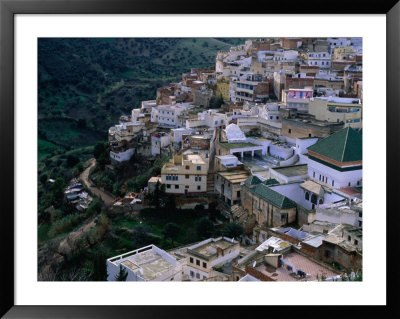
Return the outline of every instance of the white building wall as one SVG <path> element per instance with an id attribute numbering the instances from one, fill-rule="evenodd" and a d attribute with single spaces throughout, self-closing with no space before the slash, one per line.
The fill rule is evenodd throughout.
<path id="1" fill-rule="evenodd" d="M 295 150 L 296 154 L 307 154 L 308 152 L 307 148 L 315 144 L 318 140 L 318 138 L 311 138 L 303 139 L 297 138 L 296 141 L 296 148 Z"/>
<path id="2" fill-rule="evenodd" d="M 135 148 L 130 148 L 132 149 L 129 149 L 124 152 L 118 152 L 118 153 L 110 151 L 110 158 L 118 162 L 122 162 L 130 160 L 130 159 L 133 155 L 135 151 Z"/>
<path id="3" fill-rule="evenodd" d="M 362 169 L 350 171 L 341 172 L 317 162 L 309 158 L 308 165 L 308 174 L 309 178 L 331 187 L 337 188 L 353 186 L 362 186 Z M 359 182 L 359 185 L 356 183 Z"/>
<path id="4" fill-rule="evenodd" d="M 358 213 L 352 213 L 341 211 L 338 209 L 325 209 L 318 207 L 316 210 L 316 220 L 320 221 L 324 221 L 332 223 L 341 224 L 346 224 L 356 226 L 358 226 Z"/>

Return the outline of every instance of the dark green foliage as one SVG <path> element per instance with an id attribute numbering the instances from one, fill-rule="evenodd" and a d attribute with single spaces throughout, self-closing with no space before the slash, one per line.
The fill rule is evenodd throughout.
<path id="1" fill-rule="evenodd" d="M 97 159 L 102 155 L 106 154 L 107 153 L 107 149 L 108 143 L 106 142 L 97 142 L 95 146 L 93 152 L 94 157 Z"/>
<path id="2" fill-rule="evenodd" d="M 209 103 L 209 107 L 213 109 L 217 109 L 220 108 L 223 103 L 223 98 L 221 96 L 215 97 L 217 96 L 212 96 Z"/>
<path id="3" fill-rule="evenodd" d="M 125 269 L 120 265 L 119 269 L 119 273 L 115 276 L 115 280 L 118 281 L 126 281 L 128 274 L 127 270 Z"/>
<path id="4" fill-rule="evenodd" d="M 77 127 L 80 128 L 86 128 L 86 119 L 79 119 L 77 123 Z"/>
<path id="5" fill-rule="evenodd" d="M 46 174 L 42 174 L 40 177 L 40 181 L 42 184 L 46 183 L 47 179 L 48 178 Z"/>
<path id="6" fill-rule="evenodd" d="M 242 226 L 235 222 L 232 222 L 225 226 L 225 227 L 222 232 L 223 236 L 231 238 L 235 238 L 235 239 L 242 235 L 244 231 Z"/>
<path id="7" fill-rule="evenodd" d="M 65 186 L 66 186 L 63 178 L 59 177 L 58 177 L 51 186 L 52 196 L 54 200 L 55 201 L 59 203 L 62 201 L 63 197 L 63 193 Z"/>
<path id="8" fill-rule="evenodd" d="M 96 197 L 95 197 L 92 202 L 89 206 L 87 210 L 86 211 L 86 215 L 87 217 L 92 216 L 96 214 L 99 214 L 101 211 L 102 206 L 102 202 Z"/>
<path id="9" fill-rule="evenodd" d="M 64 217 L 54 222 L 51 227 L 48 233 L 49 237 L 52 238 L 60 234 L 65 232 L 70 231 L 81 222 L 84 218 L 84 216 L 80 214 L 72 214 Z"/>
<path id="10" fill-rule="evenodd" d="M 212 222 L 209 219 L 205 217 L 199 219 L 196 226 L 196 231 L 198 236 L 202 239 L 206 239 L 212 237 L 212 236 L 214 232 L 214 226 Z"/>
<path id="11" fill-rule="evenodd" d="M 95 254 L 94 261 L 94 271 L 92 279 L 95 281 L 106 281 L 108 276 L 107 272 L 106 257 L 105 253 L 101 250 Z"/>
<path id="12" fill-rule="evenodd" d="M 73 155 L 68 155 L 66 163 L 67 167 L 70 168 L 74 166 L 79 163 L 79 158 Z"/>
<path id="13" fill-rule="evenodd" d="M 163 233 L 163 234 L 166 239 L 169 238 L 171 239 L 172 243 L 176 240 L 179 234 L 180 228 L 177 224 L 173 223 L 168 223 L 164 226 Z"/>
<path id="14" fill-rule="evenodd" d="M 134 227 L 133 232 L 132 238 L 133 246 L 137 249 L 147 245 L 152 244 L 152 238 L 148 230 L 145 226 L 139 225 L 138 225 Z"/>

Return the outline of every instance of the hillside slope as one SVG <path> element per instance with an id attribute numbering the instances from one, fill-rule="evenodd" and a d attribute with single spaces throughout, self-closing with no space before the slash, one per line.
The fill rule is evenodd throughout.
<path id="1" fill-rule="evenodd" d="M 244 42 L 244 39 L 184 38 L 70 38 L 41 38 L 38 42 L 38 80 L 39 154 L 41 158 L 55 154 L 56 151 L 92 145 L 97 141 L 106 139 L 108 127 L 115 124 L 121 114 L 128 114 L 132 108 L 139 106 L 141 101 L 155 98 L 157 87 L 172 81 L 179 81 L 183 72 L 187 72 L 192 68 L 202 68 L 214 65 L 217 51 L 227 49 L 232 45 Z"/>

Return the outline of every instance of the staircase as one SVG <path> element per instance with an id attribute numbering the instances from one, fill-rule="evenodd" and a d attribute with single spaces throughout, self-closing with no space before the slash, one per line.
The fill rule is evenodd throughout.
<path id="1" fill-rule="evenodd" d="M 207 193 L 213 193 L 215 192 L 214 187 L 214 182 L 215 174 L 213 173 L 208 173 L 207 178 Z"/>

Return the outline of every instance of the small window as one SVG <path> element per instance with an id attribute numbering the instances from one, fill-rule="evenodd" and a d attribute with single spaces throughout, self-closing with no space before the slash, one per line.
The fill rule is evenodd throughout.
<path id="1" fill-rule="evenodd" d="M 334 186 L 334 180 L 332 180 L 332 186 Z"/>
<path id="2" fill-rule="evenodd" d="M 189 175 L 186 174 L 185 177 L 187 179 L 189 179 Z"/>
<path id="3" fill-rule="evenodd" d="M 351 236 L 348 236 L 347 240 L 348 238 L 348 241 L 351 241 Z"/>
<path id="4" fill-rule="evenodd" d="M 187 170 L 191 169 L 190 168 L 190 166 L 186 165 L 185 168 Z"/>
<path id="5" fill-rule="evenodd" d="M 199 279 L 200 279 L 200 274 L 198 273 L 196 273 L 196 278 Z"/>
<path id="6" fill-rule="evenodd" d="M 315 172 L 313 172 L 313 178 L 315 178 Z"/>
<path id="7" fill-rule="evenodd" d="M 194 258 L 190 257 L 190 263 L 193 263 L 193 259 Z"/>
<path id="8" fill-rule="evenodd" d="M 175 189 L 179 189 L 179 185 L 175 185 Z"/>
<path id="9" fill-rule="evenodd" d="M 309 193 L 310 192 L 306 192 L 305 195 L 305 199 L 308 200 L 309 200 L 309 196 L 310 198 Z"/>
<path id="10" fill-rule="evenodd" d="M 193 277 L 194 277 L 194 272 L 192 271 L 190 271 L 190 276 Z"/>
<path id="11" fill-rule="evenodd" d="M 197 170 L 200 171 L 201 170 L 201 166 L 197 166 Z"/>
<path id="12" fill-rule="evenodd" d="M 358 245 L 358 240 L 355 239 L 354 241 L 354 245 Z"/>
<path id="13" fill-rule="evenodd" d="M 201 186 L 199 184 L 197 187 L 197 190 L 201 190 Z"/>
<path id="14" fill-rule="evenodd" d="M 351 182 L 349 182 L 348 184 L 349 188 L 351 186 Z"/>
<path id="15" fill-rule="evenodd" d="M 288 133 L 291 134 L 292 130 L 290 129 L 288 129 Z"/>
<path id="16" fill-rule="evenodd" d="M 207 268 L 207 265 L 204 261 L 202 264 L 203 268 Z"/>
<path id="17" fill-rule="evenodd" d="M 196 265 L 200 266 L 200 260 L 196 259 Z"/>
<path id="18" fill-rule="evenodd" d="M 171 188 L 171 186 L 172 185 L 168 184 L 167 183 L 166 188 L 170 189 L 168 188 Z"/>

